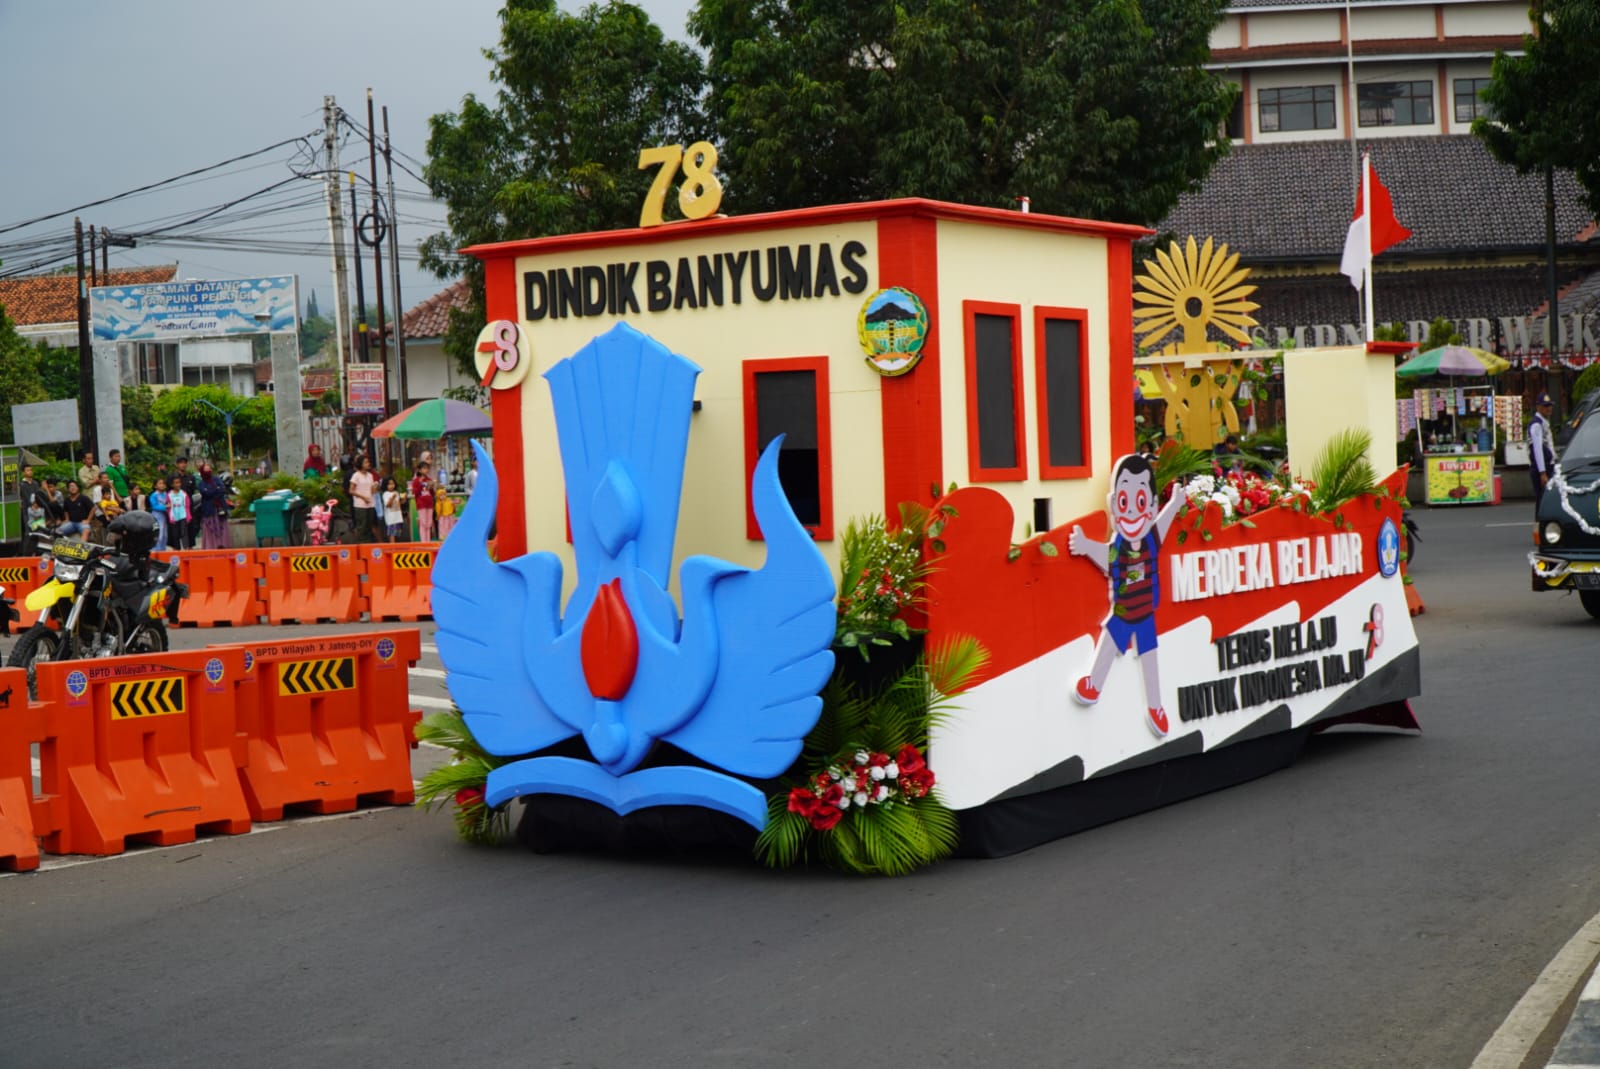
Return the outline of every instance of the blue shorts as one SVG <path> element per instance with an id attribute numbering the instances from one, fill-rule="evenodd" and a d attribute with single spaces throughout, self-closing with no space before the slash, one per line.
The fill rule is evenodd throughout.
<path id="1" fill-rule="evenodd" d="M 1105 634 L 1112 640 L 1115 649 L 1120 653 L 1129 649 L 1133 640 L 1137 640 L 1139 654 L 1156 650 L 1158 643 L 1154 614 L 1136 623 L 1130 623 L 1114 614 L 1107 618 L 1103 626 Z"/>

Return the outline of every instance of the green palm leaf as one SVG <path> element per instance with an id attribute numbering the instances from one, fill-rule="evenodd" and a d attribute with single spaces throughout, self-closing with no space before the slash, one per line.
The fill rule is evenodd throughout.
<path id="1" fill-rule="evenodd" d="M 1316 488 L 1312 491 L 1312 508 L 1318 512 L 1327 512 L 1358 496 L 1373 492 L 1378 478 L 1367 455 L 1372 436 L 1365 430 L 1346 429 L 1333 436 L 1317 455 L 1312 465 L 1311 476 Z"/>

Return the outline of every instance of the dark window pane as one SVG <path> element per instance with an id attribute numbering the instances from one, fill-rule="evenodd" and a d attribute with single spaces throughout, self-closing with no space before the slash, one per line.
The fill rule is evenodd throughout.
<path id="1" fill-rule="evenodd" d="M 816 372 L 808 370 L 758 372 L 755 377 L 757 448 L 762 451 L 780 432 L 786 436 L 779 455 L 779 476 L 787 497 L 801 523 L 815 528 L 821 522 L 820 465 L 816 393 Z"/>
<path id="2" fill-rule="evenodd" d="M 1004 316 L 977 314 L 974 318 L 974 348 L 976 367 L 976 408 L 978 420 L 979 454 L 980 466 L 986 469 L 1012 469 L 1018 465 L 1015 411 L 1016 388 L 1013 363 L 1014 319 Z"/>
<path id="3" fill-rule="evenodd" d="M 1084 450 L 1081 406 L 1083 394 L 1080 354 L 1081 325 L 1077 320 L 1051 319 L 1044 323 L 1044 352 L 1048 447 L 1048 464 L 1053 467 L 1076 467 L 1084 464 Z"/>

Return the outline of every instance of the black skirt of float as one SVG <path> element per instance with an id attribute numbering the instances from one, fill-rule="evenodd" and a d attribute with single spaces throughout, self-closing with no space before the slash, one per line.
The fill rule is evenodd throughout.
<path id="1" fill-rule="evenodd" d="M 1074 758 L 1027 781 L 986 804 L 958 812 L 961 836 L 958 856 L 984 858 L 1008 856 L 1078 832 L 1261 777 L 1293 764 L 1312 733 L 1333 725 L 1363 723 L 1405 728 L 1417 727 L 1405 704 L 1407 696 L 1420 692 L 1420 652 L 1414 648 L 1359 683 L 1310 722 L 1292 729 L 1288 707 L 1274 708 L 1219 747 L 1201 753 L 1198 734 L 1181 736 L 1129 766 L 1113 766 L 1084 781 L 1081 759 Z"/>

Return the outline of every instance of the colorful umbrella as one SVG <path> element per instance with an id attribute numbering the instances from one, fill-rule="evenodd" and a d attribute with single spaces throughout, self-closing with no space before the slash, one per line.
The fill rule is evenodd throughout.
<path id="1" fill-rule="evenodd" d="M 1484 350 L 1458 345 L 1447 345 L 1422 353 L 1396 368 L 1396 375 L 1408 377 L 1418 377 L 1428 375 L 1461 376 L 1482 376 L 1495 375 L 1509 368 L 1509 362 L 1495 354 Z"/>
<path id="2" fill-rule="evenodd" d="M 403 439 L 434 440 L 457 435 L 477 436 L 490 434 L 492 430 L 491 418 L 479 409 L 467 403 L 450 399 L 437 398 L 420 402 L 384 421 L 373 429 L 372 436 L 376 438 L 393 437 Z"/>

